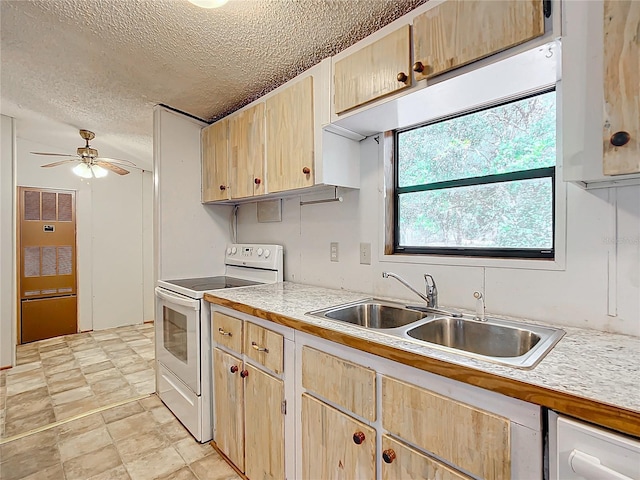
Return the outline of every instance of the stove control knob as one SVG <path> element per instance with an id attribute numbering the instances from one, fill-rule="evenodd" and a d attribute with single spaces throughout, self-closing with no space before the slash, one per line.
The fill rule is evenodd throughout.
<path id="1" fill-rule="evenodd" d="M 267 258 L 269 257 L 271 253 L 269 249 L 265 249 L 264 253 L 264 257 Z"/>
<path id="2" fill-rule="evenodd" d="M 229 246 L 226 251 L 227 255 L 230 255 L 232 251 L 232 250 Z"/>
<path id="3" fill-rule="evenodd" d="M 257 250 L 257 254 L 259 257 L 262 256 L 263 252 L 263 249 L 262 248 L 258 248 Z"/>
<path id="4" fill-rule="evenodd" d="M 236 247 L 232 247 L 231 252 L 232 254 L 236 254 L 237 250 L 237 248 Z"/>

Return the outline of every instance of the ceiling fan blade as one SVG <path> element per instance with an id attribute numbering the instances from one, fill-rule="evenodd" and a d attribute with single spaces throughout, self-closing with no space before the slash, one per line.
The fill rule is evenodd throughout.
<path id="1" fill-rule="evenodd" d="M 137 166 L 133 162 L 126 160 L 120 159 L 116 159 L 104 157 L 97 157 L 93 160 L 96 161 L 105 161 L 111 163 L 118 163 L 133 166 Z"/>
<path id="2" fill-rule="evenodd" d="M 100 161 L 94 161 L 94 164 L 98 165 L 115 173 L 121 175 L 125 175 L 131 172 L 125 169 L 115 165 L 103 160 L 98 160 Z"/>
<path id="3" fill-rule="evenodd" d="M 75 154 L 61 154 L 57 153 L 41 152 L 29 152 L 32 154 L 38 155 L 55 156 L 74 157 L 78 156 Z"/>
<path id="4" fill-rule="evenodd" d="M 78 159 L 67 159 L 69 160 L 65 160 L 51 163 L 43 165 L 40 166 L 42 167 L 53 167 L 71 162 L 75 162 L 80 160 Z"/>

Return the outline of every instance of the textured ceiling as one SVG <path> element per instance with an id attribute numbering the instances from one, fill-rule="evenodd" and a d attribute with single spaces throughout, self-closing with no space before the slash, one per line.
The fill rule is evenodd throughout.
<path id="1" fill-rule="evenodd" d="M 2 113 L 18 118 L 18 133 L 44 128 L 45 142 L 72 150 L 81 143 L 76 129 L 86 128 L 96 132 L 95 148 L 106 143 L 144 163 L 151 161 L 152 106 L 161 103 L 210 121 L 220 117 L 250 102 L 323 59 L 340 51 L 417 6 L 426 0 L 232 0 L 221 8 L 208 10 L 197 7 L 184 0 L 1 0 L 0 88 Z"/>

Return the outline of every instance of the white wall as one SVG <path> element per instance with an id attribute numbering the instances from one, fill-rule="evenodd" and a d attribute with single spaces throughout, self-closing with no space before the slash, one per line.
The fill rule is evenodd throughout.
<path id="1" fill-rule="evenodd" d="M 400 274 L 421 291 L 423 284 L 422 274 L 428 272 L 433 274 L 438 284 L 440 304 L 473 310 L 475 304 L 472 295 L 474 290 L 485 291 L 487 312 L 544 321 L 555 324 L 577 326 L 640 336 L 640 292 L 638 279 L 640 262 L 640 186 L 586 191 L 572 184 L 567 185 L 567 253 L 565 270 L 544 270 L 429 264 L 428 259 L 416 259 L 415 263 L 395 262 L 383 256 L 382 170 L 376 142 L 371 137 L 361 143 L 361 187 L 359 191 L 343 191 L 344 202 L 299 206 L 300 196 L 283 200 L 283 221 L 279 223 L 257 223 L 256 204 L 242 205 L 239 210 L 239 242 L 280 243 L 285 246 L 285 278 L 296 282 L 361 291 L 367 294 L 390 296 L 416 300 L 415 296 L 395 281 L 382 278 L 381 273 L 386 270 Z M 359 242 L 371 242 L 373 252 L 371 265 L 359 265 Z M 329 258 L 329 242 L 339 242 L 339 263 L 331 262 Z"/>
<path id="2" fill-rule="evenodd" d="M 79 331 L 106 329 L 123 325 L 139 324 L 153 318 L 153 299 L 149 284 L 152 266 L 148 260 L 153 245 L 151 231 L 148 223 L 152 217 L 152 201 L 151 197 L 152 173 L 133 169 L 127 176 L 119 176 L 112 173 L 101 179 L 82 179 L 71 172 L 72 165 L 42 169 L 40 165 L 51 162 L 53 157 L 34 156 L 28 152 L 35 151 L 60 152 L 60 147 L 41 144 L 23 137 L 21 131 L 17 131 L 17 185 L 25 186 L 76 190 L 78 302 Z M 24 132 L 35 139 L 37 132 Z"/>
<path id="3" fill-rule="evenodd" d="M 164 279 L 192 278 L 219 275 L 224 272 L 224 249 L 230 241 L 229 218 L 231 207 L 223 205 L 201 205 L 201 160 L 200 137 L 201 128 L 207 124 L 162 107 L 154 109 L 154 165 L 157 180 L 156 205 L 157 278 Z"/>
<path id="4" fill-rule="evenodd" d="M 14 236 L 13 232 L 14 202 L 14 157 L 13 153 L 14 147 L 14 122 L 12 118 L 2 115 L 1 120 L 0 155 L 0 368 L 10 366 L 14 364 L 15 328 L 15 310 L 16 306 L 15 287 L 13 282 L 14 274 Z"/>

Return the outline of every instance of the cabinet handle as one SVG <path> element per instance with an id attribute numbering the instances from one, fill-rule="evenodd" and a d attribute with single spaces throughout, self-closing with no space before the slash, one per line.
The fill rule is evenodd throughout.
<path id="1" fill-rule="evenodd" d="M 248 370 L 243 370 L 240 372 L 240 376 L 243 378 L 244 378 L 248 377 L 249 373 Z"/>
<path id="2" fill-rule="evenodd" d="M 400 72 L 399 74 L 398 72 L 397 78 L 398 82 L 406 83 L 408 79 L 408 77 L 404 72 Z"/>
<path id="3" fill-rule="evenodd" d="M 311 171 L 309 167 L 303 167 L 302 172 L 306 175 L 310 174 Z"/>
<path id="4" fill-rule="evenodd" d="M 620 131 L 613 134 L 610 139 L 610 143 L 616 147 L 620 147 L 625 145 L 630 141 L 631 137 L 629 133 L 625 131 Z"/>
<path id="5" fill-rule="evenodd" d="M 392 463 L 395 459 L 396 455 L 393 449 L 388 449 L 383 451 L 382 455 L 384 462 L 388 464 Z"/>
<path id="6" fill-rule="evenodd" d="M 412 68 L 414 72 L 421 73 L 425 70 L 425 68 L 422 62 L 418 61 L 413 64 Z"/>
<path id="7" fill-rule="evenodd" d="M 260 346 L 255 342 L 251 342 L 251 345 L 253 349 L 259 352 L 269 353 L 269 351 L 266 347 L 262 347 Z"/>
<path id="8" fill-rule="evenodd" d="M 353 439 L 354 443 L 358 445 L 362 444 L 365 440 L 365 434 L 362 432 L 357 432 L 353 434 Z"/>
<path id="9" fill-rule="evenodd" d="M 230 372 L 234 374 L 238 371 L 238 366 L 236 365 L 234 365 L 230 367 Z"/>
<path id="10" fill-rule="evenodd" d="M 219 334 L 223 336 L 227 336 L 231 337 L 232 335 L 232 333 L 231 332 L 227 332 L 222 328 L 220 327 L 218 330 Z"/>
<path id="11" fill-rule="evenodd" d="M 260 185 L 261 184 L 261 180 L 260 178 L 256 178 L 255 177 L 254 182 L 256 185 Z"/>
<path id="12" fill-rule="evenodd" d="M 219 189 L 222 191 L 226 190 L 226 186 L 225 185 L 221 185 L 220 184 Z"/>

